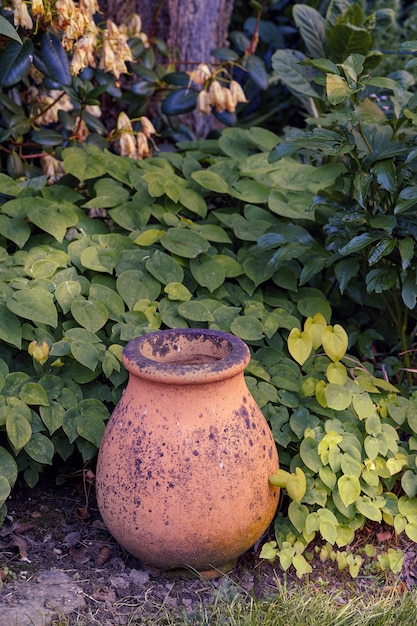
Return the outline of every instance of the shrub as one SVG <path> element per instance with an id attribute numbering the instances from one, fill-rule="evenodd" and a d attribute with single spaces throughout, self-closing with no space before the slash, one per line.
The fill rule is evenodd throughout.
<path id="1" fill-rule="evenodd" d="M 275 203 L 275 212 L 298 222 L 297 246 L 291 227 L 259 236 L 255 258 L 266 269 L 265 274 L 290 270 L 298 284 L 318 285 L 329 297 L 335 310 L 350 326 L 352 339 L 365 357 L 378 359 L 378 353 L 396 355 L 402 351 L 406 367 L 410 368 L 417 293 L 416 287 L 415 226 L 416 188 L 414 182 L 416 165 L 415 136 L 416 97 L 414 92 L 415 80 L 411 72 L 415 64 L 414 57 L 407 61 L 403 70 L 403 53 L 414 54 L 415 46 L 410 41 L 399 46 L 395 72 L 386 77 L 377 75 L 377 65 L 383 54 L 375 49 L 370 24 L 385 24 L 388 18 L 392 21 L 392 12 L 380 10 L 369 20 L 359 4 L 348 3 L 341 13 L 341 3 L 331 1 L 325 19 L 314 8 L 295 4 L 294 15 L 309 56 L 289 50 L 278 50 L 271 61 L 277 75 L 300 100 L 309 112 L 305 129 L 289 129 L 271 152 L 269 162 L 283 161 L 294 174 L 304 171 L 310 166 L 318 180 L 326 175 L 330 166 L 341 167 L 334 183 L 323 188 L 305 208 L 281 199 Z M 401 361 L 385 360 L 384 364 L 389 374 L 400 374 Z M 310 184 L 311 177 L 306 178 L 306 187 Z M 408 376 L 407 385 L 413 384 Z"/>
<path id="2" fill-rule="evenodd" d="M 133 337 L 161 327 L 208 327 L 232 332 L 246 341 L 253 349 L 254 357 L 248 369 L 248 384 L 261 407 L 273 402 L 291 402 L 294 368 L 282 354 L 283 338 L 302 316 L 320 311 L 330 319 L 330 305 L 317 289 L 284 290 L 279 272 L 263 285 L 261 268 L 252 262 L 251 250 L 258 236 L 279 226 L 279 219 L 268 210 L 268 200 L 277 184 L 285 183 L 285 173 L 280 163 L 269 167 L 266 156 L 278 138 L 267 131 L 255 128 L 248 131 L 228 130 L 219 141 L 184 144 L 180 151 L 137 162 L 89 144 L 72 146 L 62 151 L 65 176 L 50 186 L 43 176 L 19 182 L 1 173 L 0 248 L 2 265 L 0 314 L 1 368 L 1 467 L 4 501 L 19 471 L 30 486 L 35 484 L 44 466 L 58 460 L 67 461 L 76 451 L 86 463 L 95 457 L 106 421 L 127 377 L 121 365 L 121 348 Z M 290 192 L 306 202 L 301 180 L 298 192 Z"/>

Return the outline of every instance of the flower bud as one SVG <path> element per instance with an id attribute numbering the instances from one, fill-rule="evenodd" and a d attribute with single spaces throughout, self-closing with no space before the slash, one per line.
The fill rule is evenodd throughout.
<path id="1" fill-rule="evenodd" d="M 225 97 L 224 90 L 219 81 L 215 80 L 210 84 L 209 92 L 211 99 L 212 105 L 220 112 L 224 112 L 226 108 L 225 103 Z"/>
<path id="2" fill-rule="evenodd" d="M 242 88 L 240 84 L 236 81 L 232 80 L 229 87 L 233 97 L 234 98 L 236 103 L 247 103 L 248 101 Z"/>
<path id="3" fill-rule="evenodd" d="M 205 90 L 201 90 L 198 95 L 197 98 L 197 110 L 204 114 L 210 114 L 211 112 L 211 98 L 209 93 Z"/>
<path id="4" fill-rule="evenodd" d="M 150 150 L 148 142 L 146 135 L 142 132 L 137 133 L 137 158 L 139 159 L 146 158 L 150 156 Z"/>
<path id="5" fill-rule="evenodd" d="M 141 116 L 140 120 L 143 134 L 149 139 L 153 134 L 156 134 L 156 130 L 154 126 L 150 120 L 145 116 Z"/>
<path id="6" fill-rule="evenodd" d="M 43 0 L 32 0 L 32 14 L 35 16 L 41 16 L 45 15 L 45 9 L 44 7 Z"/>
<path id="7" fill-rule="evenodd" d="M 30 343 L 28 347 L 28 351 L 29 355 L 33 357 L 36 361 L 42 365 L 46 362 L 49 356 L 50 348 L 46 341 L 44 341 L 40 344 L 35 340 Z"/>
<path id="8" fill-rule="evenodd" d="M 127 131 L 122 133 L 119 139 L 119 146 L 121 155 L 136 159 L 137 157 L 137 148 L 135 139 L 134 135 Z"/>
<path id="9" fill-rule="evenodd" d="M 133 132 L 132 124 L 131 123 L 130 119 L 126 113 L 122 111 L 121 113 L 120 111 L 117 121 L 117 129 L 120 131 L 126 130 L 125 131 Z"/>
<path id="10" fill-rule="evenodd" d="M 227 111 L 230 112 L 234 112 L 236 108 L 236 101 L 230 89 L 225 88 L 224 90 L 225 102 L 225 106 Z"/>
<path id="11" fill-rule="evenodd" d="M 207 81 L 211 76 L 211 71 L 209 66 L 205 63 L 201 63 L 196 69 L 188 72 L 191 81 L 198 85 L 202 85 L 207 82 Z"/>

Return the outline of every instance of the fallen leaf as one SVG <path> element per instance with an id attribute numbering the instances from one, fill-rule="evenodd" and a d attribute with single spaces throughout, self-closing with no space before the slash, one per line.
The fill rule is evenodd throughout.
<path id="1" fill-rule="evenodd" d="M 75 515 L 79 521 L 86 522 L 88 522 L 90 518 L 90 512 L 88 508 L 89 507 L 78 507 L 74 509 L 74 511 Z"/>
<path id="2" fill-rule="evenodd" d="M 11 545 L 18 548 L 20 558 L 23 560 L 28 560 L 27 544 L 25 540 L 23 537 L 17 536 L 12 536 L 12 538 Z"/>
<path id="3" fill-rule="evenodd" d="M 73 559 L 77 564 L 83 564 L 88 562 L 91 558 L 91 552 L 86 546 L 77 547 L 73 546 L 69 551 L 69 553 Z"/>
<path id="4" fill-rule="evenodd" d="M 96 589 L 93 593 L 93 598 L 96 600 L 102 601 L 106 601 L 111 603 L 115 602 L 117 598 L 116 594 L 114 590 L 108 587 L 101 587 Z"/>
<path id="5" fill-rule="evenodd" d="M 95 563 L 96 567 L 101 567 L 110 560 L 111 556 L 111 551 L 110 547 L 106 546 L 103 546 L 100 550 L 96 558 Z"/>
<path id="6" fill-rule="evenodd" d="M 392 535 L 391 531 L 382 531 L 378 533 L 377 534 L 377 538 L 380 543 L 383 543 L 392 539 Z"/>
<path id="7" fill-rule="evenodd" d="M 14 530 L 14 533 L 19 534 L 23 534 L 35 528 L 37 528 L 37 524 L 32 522 L 22 522 L 18 524 Z"/>

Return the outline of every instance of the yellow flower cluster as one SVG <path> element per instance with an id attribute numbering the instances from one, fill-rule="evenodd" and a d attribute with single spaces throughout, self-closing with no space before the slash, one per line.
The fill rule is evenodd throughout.
<path id="1" fill-rule="evenodd" d="M 187 72 L 192 83 L 202 87 L 197 98 L 197 108 L 201 113 L 210 114 L 213 107 L 219 112 L 229 111 L 227 112 L 234 112 L 238 103 L 244 103 L 248 102 L 241 86 L 236 80 L 230 80 L 229 87 L 223 86 L 212 72 L 208 64 L 202 63 L 194 70 Z"/>
<path id="2" fill-rule="evenodd" d="M 134 131 L 130 120 L 126 113 L 121 112 L 118 117 L 115 134 L 118 138 L 120 154 L 131 158 L 139 160 L 150 156 L 150 148 L 149 141 L 152 141 L 152 136 L 157 132 L 149 119 L 145 116 L 140 117 L 141 129 L 138 133 Z"/>
<path id="3" fill-rule="evenodd" d="M 133 61 L 133 57 L 127 42 L 127 35 L 121 32 L 116 24 L 110 20 L 107 20 L 107 28 L 102 33 L 102 53 L 99 65 L 100 68 L 113 73 L 118 79 L 122 73 L 127 73 L 126 61 Z"/>
<path id="4" fill-rule="evenodd" d="M 62 32 L 62 44 L 65 50 L 72 53 L 71 68 L 72 75 L 76 75 L 86 67 L 97 67 L 113 74 L 117 78 L 128 71 L 126 63 L 134 60 L 127 43 L 128 37 L 140 37 L 146 46 L 149 46 L 147 36 L 141 32 L 142 25 L 140 16 L 133 14 L 126 23 L 118 27 L 113 21 L 108 20 L 104 29 L 97 28 L 93 16 L 100 11 L 97 0 L 57 0 L 53 2 L 49 0 L 33 0 L 29 3 L 22 0 L 11 0 L 14 16 L 14 24 L 28 30 L 32 30 L 39 25 L 54 27 Z"/>
<path id="5" fill-rule="evenodd" d="M 211 113 L 212 107 L 216 109 L 220 113 L 225 111 L 234 112 L 238 103 L 244 103 L 248 102 L 241 86 L 237 81 L 230 81 L 229 87 L 225 87 L 217 80 L 213 80 L 207 89 L 202 89 L 197 96 L 197 109 L 201 112 L 207 114 Z"/>

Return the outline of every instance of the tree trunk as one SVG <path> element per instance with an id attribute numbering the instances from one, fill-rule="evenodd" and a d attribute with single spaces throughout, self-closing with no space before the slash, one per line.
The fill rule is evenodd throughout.
<path id="1" fill-rule="evenodd" d="M 178 69 L 192 69 L 200 63 L 213 61 L 210 53 L 212 49 L 224 46 L 227 39 L 228 29 L 234 0 L 101 0 L 100 4 L 105 16 L 119 23 L 133 13 L 138 13 L 142 17 L 143 30 L 146 34 L 150 34 L 163 38 L 167 43 L 171 51 L 177 51 L 176 55 L 179 62 Z M 201 114 L 196 111 L 192 115 L 192 124 L 197 137 L 204 137 L 210 129 L 217 126 L 216 120 L 211 116 Z"/>

